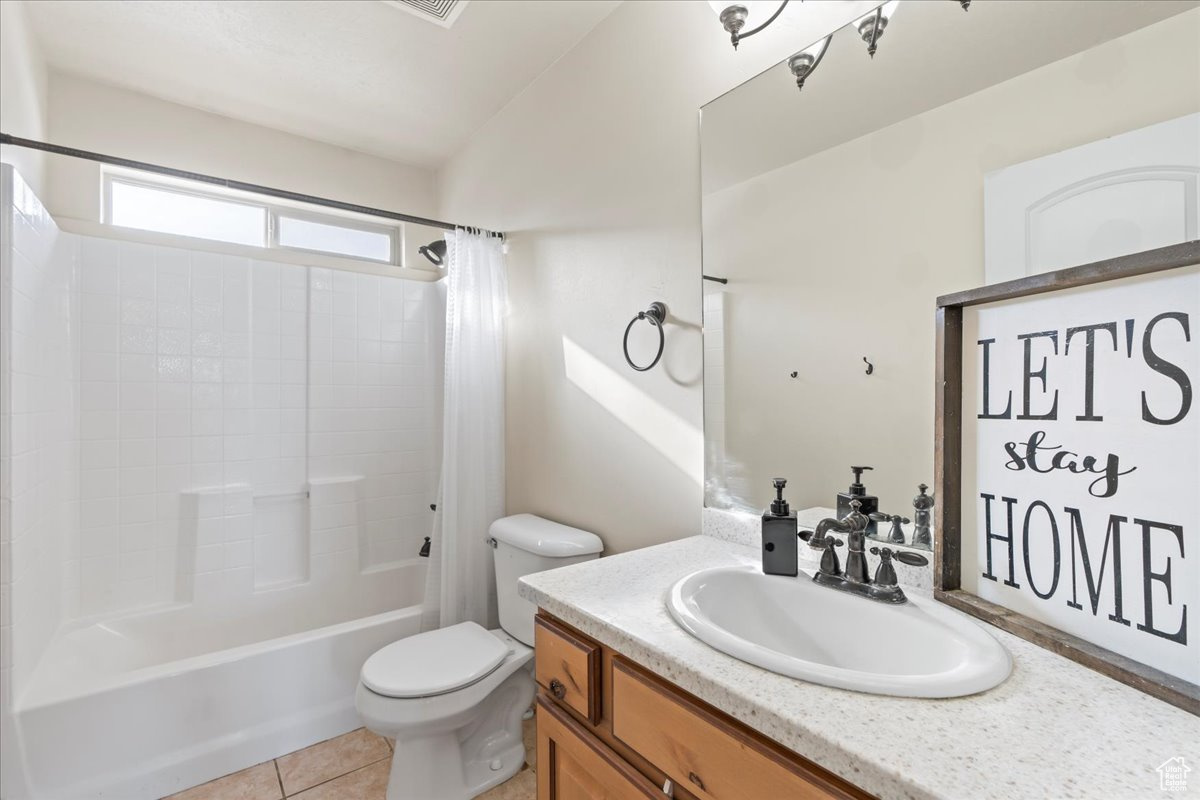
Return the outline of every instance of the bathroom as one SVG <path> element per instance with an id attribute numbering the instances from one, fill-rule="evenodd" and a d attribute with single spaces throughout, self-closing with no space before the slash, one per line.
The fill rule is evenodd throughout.
<path id="1" fill-rule="evenodd" d="M 550 800 L 554 798 L 1183 798 L 1200 791 L 1200 410 L 1193 401 L 1200 360 L 1200 0 L 314 0 L 310 2 L 0 0 L 0 800 L 326 800 Z"/>

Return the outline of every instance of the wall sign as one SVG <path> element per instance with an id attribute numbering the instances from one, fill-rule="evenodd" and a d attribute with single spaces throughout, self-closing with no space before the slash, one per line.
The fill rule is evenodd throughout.
<path id="1" fill-rule="evenodd" d="M 1192 242 L 939 298 L 936 467 L 939 486 L 936 593 L 939 599 L 1200 715 L 1200 242 Z"/>

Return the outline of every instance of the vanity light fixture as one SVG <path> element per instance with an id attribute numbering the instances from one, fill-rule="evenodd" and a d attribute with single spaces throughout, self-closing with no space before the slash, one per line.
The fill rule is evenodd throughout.
<path id="1" fill-rule="evenodd" d="M 877 48 L 877 44 L 899 4 L 899 0 L 890 0 L 854 22 L 853 26 L 868 46 L 868 54 L 873 58 Z"/>
<path id="2" fill-rule="evenodd" d="M 806 79 L 816 70 L 825 54 L 832 38 L 832 33 L 819 42 L 791 56 L 787 63 L 791 72 L 795 77 L 798 90 L 802 90 Z"/>
<path id="3" fill-rule="evenodd" d="M 961 6 L 964 11 L 968 11 L 972 0 L 959 0 Z"/>
<path id="4" fill-rule="evenodd" d="M 709 0 L 709 4 L 718 16 L 725 30 L 730 33 L 731 43 L 736 51 L 740 41 L 761 31 L 775 21 L 788 4 L 789 0 L 781 0 L 774 12 L 761 23 L 743 33 L 743 29 L 748 22 L 756 23 L 767 15 L 769 6 L 774 5 L 774 0 Z"/>

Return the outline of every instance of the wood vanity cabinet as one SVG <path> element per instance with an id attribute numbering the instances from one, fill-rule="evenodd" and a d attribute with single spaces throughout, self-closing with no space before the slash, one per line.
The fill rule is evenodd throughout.
<path id="1" fill-rule="evenodd" d="M 539 688 L 537 704 L 537 800 L 663 800 L 665 783 L 670 780 L 676 800 L 863 800 L 872 797 L 848 782 L 783 747 L 544 612 L 538 614 L 535 631 L 535 672 Z"/>

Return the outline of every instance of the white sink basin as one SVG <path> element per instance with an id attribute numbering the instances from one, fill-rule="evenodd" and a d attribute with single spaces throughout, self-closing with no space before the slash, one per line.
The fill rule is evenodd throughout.
<path id="1" fill-rule="evenodd" d="M 796 578 L 764 575 L 755 565 L 708 568 L 681 579 L 669 590 L 668 609 L 677 623 L 696 638 L 733 657 L 783 675 L 838 688 L 906 697 L 942 698 L 962 696 L 984 691 L 1001 683 L 1011 673 L 1011 657 L 995 638 L 965 615 L 930 599 L 911 597 L 906 605 L 889 605 L 817 585 L 803 572 Z"/>

